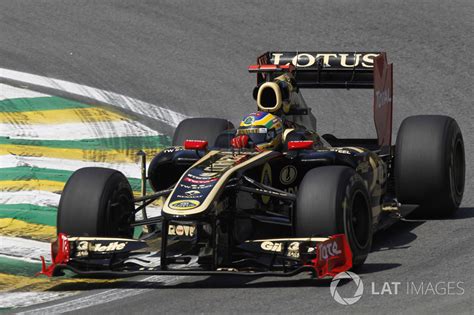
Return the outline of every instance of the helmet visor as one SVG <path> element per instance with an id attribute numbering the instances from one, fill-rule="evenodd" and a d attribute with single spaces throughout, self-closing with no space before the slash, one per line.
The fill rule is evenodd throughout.
<path id="1" fill-rule="evenodd" d="M 238 135 L 245 135 L 249 136 L 249 138 L 255 145 L 259 145 L 259 144 L 271 142 L 274 138 L 276 134 L 275 129 L 269 129 L 262 127 L 260 128 L 254 128 L 238 129 L 237 134 Z"/>

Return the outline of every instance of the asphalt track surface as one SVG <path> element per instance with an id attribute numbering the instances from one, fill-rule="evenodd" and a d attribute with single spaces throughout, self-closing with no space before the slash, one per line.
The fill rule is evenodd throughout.
<path id="1" fill-rule="evenodd" d="M 474 58 L 474 1 L 454 1 L 239 1 L 32 1 L 2 0 L 0 4 L 0 67 L 53 77 L 116 92 L 192 116 L 214 116 L 228 118 L 236 123 L 243 115 L 255 109 L 251 94 L 255 80 L 245 69 L 261 53 L 267 50 L 325 50 L 388 51 L 389 61 L 394 62 L 394 134 L 404 117 L 416 114 L 447 114 L 457 119 L 463 132 L 467 159 L 466 189 L 462 206 L 454 219 L 400 223 L 376 236 L 374 248 L 361 274 L 366 290 L 360 301 L 351 306 L 340 306 L 331 298 L 327 281 L 317 282 L 300 277 L 284 280 L 273 278 L 253 279 L 202 277 L 196 278 L 186 277 L 167 284 L 140 282 L 130 279 L 115 288 L 148 289 L 137 295 L 75 311 L 84 314 L 104 312 L 125 313 L 241 312 L 272 313 L 358 312 L 363 313 L 405 312 L 410 313 L 474 313 L 474 196 L 474 136 L 473 80 Z M 318 118 L 318 130 L 342 136 L 373 136 L 370 91 L 303 91 Z M 463 294 L 414 294 L 407 294 L 405 285 L 413 282 L 418 286 L 422 283 L 462 282 Z M 385 281 L 403 283 L 397 295 L 372 295 L 371 282 L 379 292 Z M 81 297 L 98 294 L 109 287 L 83 291 Z"/>

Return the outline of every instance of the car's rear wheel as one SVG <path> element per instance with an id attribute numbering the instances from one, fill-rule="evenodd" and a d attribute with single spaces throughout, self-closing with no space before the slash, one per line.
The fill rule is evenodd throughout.
<path id="1" fill-rule="evenodd" d="M 128 181 L 124 175 L 118 171 L 110 169 L 93 167 L 78 169 L 68 180 L 62 193 L 59 205 L 57 219 L 57 225 L 58 233 L 64 233 L 68 235 L 79 236 L 124 237 L 132 237 L 133 233 L 133 228 L 129 225 L 134 219 L 134 201 L 132 190 Z"/>
<path id="2" fill-rule="evenodd" d="M 434 217 L 451 215 L 457 210 L 461 202 L 464 190 L 465 178 L 465 158 L 463 138 L 459 126 L 453 118 L 445 116 L 425 115 L 427 116 L 414 116 L 406 118 L 401 125 L 396 142 L 395 165 L 395 181 L 397 198 L 402 203 L 419 205 L 420 207 L 416 210 L 418 214 Z"/>
<path id="3" fill-rule="evenodd" d="M 217 138 L 223 132 L 234 128 L 233 124 L 227 120 L 223 119 L 215 118 L 190 118 L 182 121 L 177 127 L 174 134 L 172 142 L 174 146 L 182 146 L 185 140 L 204 140 L 209 142 L 209 146 L 214 146 Z"/>
<path id="4" fill-rule="evenodd" d="M 328 236 L 336 234 L 345 234 L 350 245 L 353 256 L 353 266 L 357 267 L 362 265 L 366 259 L 371 247 L 373 230 L 371 209 L 367 189 L 362 179 L 353 169 L 343 166 L 327 166 L 313 169 L 308 172 L 303 179 L 298 190 L 295 223 L 295 229 L 296 235 L 301 237 L 318 236 Z"/>
<path id="5" fill-rule="evenodd" d="M 176 128 L 173 138 L 172 146 L 183 146 L 185 140 L 207 140 L 210 147 L 226 148 L 230 146 L 230 141 L 234 135 L 228 131 L 234 128 L 233 124 L 225 119 L 213 118 L 190 118 L 182 121 Z M 148 175 L 152 188 L 156 191 L 167 189 L 172 185 L 176 183 L 181 176 L 187 169 L 189 165 L 175 165 L 173 161 L 168 158 L 158 154 L 151 162 L 148 168 Z"/>

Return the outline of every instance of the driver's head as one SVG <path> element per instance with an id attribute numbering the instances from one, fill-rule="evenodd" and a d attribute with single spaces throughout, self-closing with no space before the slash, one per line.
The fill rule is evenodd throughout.
<path id="1" fill-rule="evenodd" d="M 274 150 L 282 143 L 283 123 L 281 118 L 266 112 L 258 112 L 252 113 L 244 117 L 236 133 L 236 138 L 242 136 L 248 136 L 248 147 L 255 147 L 262 150 Z"/>

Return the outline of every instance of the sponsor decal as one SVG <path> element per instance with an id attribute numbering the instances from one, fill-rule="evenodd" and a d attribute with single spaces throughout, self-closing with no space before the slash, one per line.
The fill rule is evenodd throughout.
<path id="1" fill-rule="evenodd" d="M 196 227 L 195 225 L 186 225 L 170 224 L 168 227 L 168 235 L 175 236 L 183 236 L 192 237 L 195 235 Z"/>
<path id="2" fill-rule="evenodd" d="M 349 150 L 340 148 L 330 148 L 329 151 L 335 152 L 337 153 L 350 155 L 352 153 Z"/>
<path id="3" fill-rule="evenodd" d="M 170 203 L 169 206 L 171 209 L 180 210 L 186 210 L 193 209 L 199 206 L 200 204 L 200 202 L 196 200 L 177 200 Z"/>
<path id="4" fill-rule="evenodd" d="M 256 188 L 256 191 L 264 193 L 268 193 L 273 195 L 276 196 L 283 196 L 281 197 L 287 196 L 287 194 L 278 192 L 276 191 L 272 191 L 264 189 Z"/>
<path id="5" fill-rule="evenodd" d="M 185 195 L 189 196 L 193 196 L 198 195 L 201 193 L 199 190 L 189 190 L 191 191 L 187 191 L 186 190 Z"/>
<path id="6" fill-rule="evenodd" d="M 182 147 L 172 147 L 170 148 L 165 149 L 161 152 L 166 153 L 171 153 L 179 151 L 183 151 L 185 149 Z"/>
<path id="7" fill-rule="evenodd" d="M 87 257 L 89 253 L 89 242 L 87 241 L 82 241 L 77 245 L 76 250 L 75 256 L 78 257 Z"/>
<path id="8" fill-rule="evenodd" d="M 104 245 L 100 243 L 95 244 L 91 246 L 90 251 L 95 252 L 103 252 L 118 251 L 123 250 L 128 243 L 129 242 L 120 242 L 116 241 L 118 242 L 113 242 Z"/>
<path id="9" fill-rule="evenodd" d="M 334 241 L 328 242 L 323 243 L 319 245 L 319 255 L 321 259 L 326 260 L 330 257 L 337 256 L 335 255 L 339 255 L 343 252 L 339 248 L 337 243 L 334 239 Z"/>
<path id="10" fill-rule="evenodd" d="M 288 165 L 283 168 L 282 169 L 280 173 L 280 182 L 285 185 L 288 185 L 292 183 L 296 180 L 297 176 L 297 168 L 291 165 Z"/>
<path id="11" fill-rule="evenodd" d="M 203 196 L 201 192 L 202 191 L 196 190 L 191 190 L 184 192 L 184 195 L 177 195 L 178 198 L 201 198 Z"/>
<path id="12" fill-rule="evenodd" d="M 255 117 L 253 116 L 249 116 L 242 122 L 246 125 L 249 125 L 253 123 L 255 121 Z"/>
<path id="13" fill-rule="evenodd" d="M 89 248 L 89 242 L 87 241 L 83 241 L 79 242 L 79 243 L 77 247 L 77 250 L 80 251 L 88 250 Z"/>
<path id="14" fill-rule="evenodd" d="M 183 181 L 195 184 L 208 184 L 214 182 L 218 180 L 218 178 L 214 178 L 210 179 L 202 180 L 193 179 L 188 177 L 185 177 L 183 180 Z"/>
<path id="15" fill-rule="evenodd" d="M 260 182 L 265 185 L 270 186 L 272 185 L 272 171 L 270 165 L 267 163 L 266 163 L 263 168 Z M 270 200 L 270 196 L 261 196 L 262 200 L 263 203 L 267 205 Z"/>
<path id="16" fill-rule="evenodd" d="M 374 67 L 374 59 L 380 54 L 372 53 L 363 54 L 359 53 L 300 53 L 294 55 L 291 59 L 291 64 L 299 68 L 303 68 L 315 66 L 321 61 L 325 68 L 334 66 L 336 67 L 351 68 L 357 67 L 372 68 Z M 280 65 L 281 63 L 281 59 L 288 60 L 290 56 L 286 55 L 283 53 L 272 53 L 273 64 Z M 286 65 L 290 65 L 289 61 Z"/>
<path id="17" fill-rule="evenodd" d="M 273 252 L 277 252 L 281 253 L 283 250 L 283 244 L 284 243 L 280 242 L 265 241 L 261 243 L 261 248 L 264 250 Z"/>
<path id="18" fill-rule="evenodd" d="M 288 247 L 287 254 L 286 254 L 288 257 L 299 258 L 300 256 L 299 250 L 300 242 L 292 242 Z"/>
<path id="19" fill-rule="evenodd" d="M 298 187 L 296 186 L 292 186 L 294 187 L 289 187 L 284 189 L 285 192 L 292 194 L 297 194 L 298 190 Z"/>
<path id="20" fill-rule="evenodd" d="M 388 89 L 386 89 L 382 91 L 375 91 L 375 101 L 376 103 L 378 108 L 380 108 L 391 102 L 390 90 Z"/>
<path id="21" fill-rule="evenodd" d="M 217 177 L 221 174 L 217 172 L 204 172 L 198 175 L 201 177 L 212 178 Z"/>
<path id="22" fill-rule="evenodd" d="M 194 184 L 188 185 L 180 183 L 179 187 L 187 189 L 199 190 L 203 190 L 214 187 L 212 186 L 214 185 L 210 185 L 200 184 L 198 185 Z"/>
<path id="23" fill-rule="evenodd" d="M 199 176 L 189 173 L 188 172 L 187 176 L 198 180 L 207 180 L 212 179 L 218 177 L 219 173 L 215 172 L 203 172 L 205 173 L 201 173 Z M 213 176 L 208 175 L 206 174 L 210 174 Z"/>

